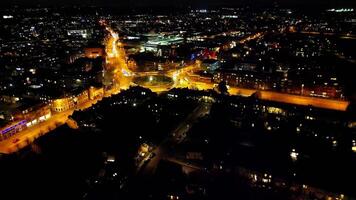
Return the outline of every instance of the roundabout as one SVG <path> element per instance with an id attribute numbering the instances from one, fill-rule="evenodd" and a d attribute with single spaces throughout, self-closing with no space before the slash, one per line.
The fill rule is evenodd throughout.
<path id="1" fill-rule="evenodd" d="M 133 78 L 133 83 L 145 87 L 168 87 L 173 85 L 173 79 L 167 76 L 163 75 L 149 75 L 145 76 L 142 76 Z"/>

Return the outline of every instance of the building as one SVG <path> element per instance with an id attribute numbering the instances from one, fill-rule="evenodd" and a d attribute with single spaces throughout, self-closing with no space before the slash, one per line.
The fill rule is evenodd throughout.
<path id="1" fill-rule="evenodd" d="M 76 107 L 76 106 L 97 98 L 100 98 L 104 96 L 104 88 L 101 87 L 97 88 L 92 86 L 87 89 L 76 94 L 73 94 L 69 96 L 65 96 L 61 98 L 54 99 L 51 104 L 51 110 L 57 112 L 62 112 Z"/>
<path id="2" fill-rule="evenodd" d="M 98 98 L 100 98 L 104 96 L 104 89 L 102 88 L 97 88 L 92 86 L 92 87 L 89 88 L 89 99 L 92 100 Z"/>
<path id="3" fill-rule="evenodd" d="M 0 128 L 0 141 L 4 140 L 19 132 L 20 131 L 25 130 L 23 129 L 27 128 L 26 123 L 28 122 L 25 120 L 18 120 L 6 125 L 6 126 Z"/>
<path id="4" fill-rule="evenodd" d="M 68 36 L 77 37 L 82 37 L 84 39 L 90 38 L 92 34 L 93 30 L 83 29 L 70 29 L 72 30 L 68 30 L 67 33 Z"/>
<path id="5" fill-rule="evenodd" d="M 223 81 L 225 81 L 228 85 L 233 86 L 248 88 L 262 90 L 278 90 L 283 89 L 284 85 L 283 81 L 284 77 L 283 73 L 270 73 L 242 70 L 244 71 L 234 70 L 218 70 L 214 75 L 213 80 L 215 83 L 219 83 Z"/>
<path id="6" fill-rule="evenodd" d="M 105 55 L 105 51 L 104 47 L 88 47 L 84 49 L 84 51 L 85 57 L 90 58 L 104 57 Z"/>
<path id="7" fill-rule="evenodd" d="M 174 54 L 175 49 L 176 45 L 182 44 L 184 40 L 183 38 L 176 35 L 164 35 L 151 34 L 147 35 L 148 39 L 148 41 L 142 45 L 141 50 L 141 52 L 153 52 L 158 56 L 168 56 Z"/>
<path id="8" fill-rule="evenodd" d="M 29 127 L 37 124 L 44 121 L 48 120 L 51 116 L 51 111 L 49 106 L 41 103 L 42 104 L 40 104 L 25 108 L 25 109 L 20 108 L 19 112 L 14 115 L 14 118 L 18 120 L 25 120 L 27 121 L 26 126 Z"/>
<path id="9" fill-rule="evenodd" d="M 49 119 L 52 115 L 50 108 L 48 105 L 41 103 L 37 104 L 25 104 L 16 108 L 12 113 L 12 120 L 8 123 L 2 127 L 0 129 L 0 141 L 6 139 L 11 136 L 29 127 L 36 125 Z"/>
<path id="10" fill-rule="evenodd" d="M 0 101 L 4 102 L 5 103 L 9 103 L 14 104 L 20 100 L 20 97 L 8 95 L 4 95 L 0 96 Z"/>
<path id="11" fill-rule="evenodd" d="M 204 60 L 201 64 L 202 69 L 203 69 L 207 71 L 212 72 L 218 69 L 219 67 L 220 69 L 220 61 L 218 60 L 211 59 L 208 59 Z"/>
<path id="12" fill-rule="evenodd" d="M 61 112 L 66 111 L 70 109 L 74 108 L 79 104 L 81 104 L 88 101 L 89 99 L 89 91 L 87 90 L 85 90 L 75 95 L 68 96 L 61 98 L 56 99 L 52 101 L 51 108 L 53 111 L 57 112 Z"/>

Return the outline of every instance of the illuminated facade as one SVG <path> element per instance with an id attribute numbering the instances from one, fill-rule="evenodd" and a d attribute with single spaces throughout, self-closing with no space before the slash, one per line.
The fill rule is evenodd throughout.
<path id="1" fill-rule="evenodd" d="M 215 83 L 218 83 L 222 81 L 225 81 L 228 85 L 254 89 L 263 90 L 276 90 L 283 89 L 285 86 L 282 80 L 283 80 L 284 76 L 282 73 L 273 74 L 269 73 L 260 73 L 249 71 L 232 71 L 234 72 L 226 71 L 217 71 L 219 72 L 215 73 L 213 79 Z"/>
<path id="2" fill-rule="evenodd" d="M 88 90 L 86 90 L 81 93 L 77 95 L 73 95 L 71 96 L 53 100 L 51 107 L 52 110 L 56 112 L 62 112 L 73 108 L 79 104 L 81 104 L 88 101 L 89 99 L 89 94 Z"/>
<path id="3" fill-rule="evenodd" d="M 52 105 L 51 107 L 53 111 L 58 112 L 66 111 L 67 110 L 73 107 L 74 107 L 74 102 L 70 99 L 72 98 L 60 98 L 62 99 L 57 99 L 53 100 Z"/>
<path id="4" fill-rule="evenodd" d="M 92 100 L 98 98 L 100 98 L 104 96 L 104 90 L 105 89 L 101 88 L 90 87 L 89 90 L 89 99 Z"/>
<path id="5" fill-rule="evenodd" d="M 155 55 L 161 56 L 174 53 L 173 52 L 174 50 L 173 46 L 178 45 L 184 41 L 185 40 L 181 37 L 174 35 L 149 35 L 148 37 L 148 41 L 142 45 L 140 52 L 153 52 L 157 54 Z"/>
<path id="6" fill-rule="evenodd" d="M 105 49 L 100 47 L 97 47 L 93 48 L 86 48 L 84 49 L 85 57 L 89 58 L 93 58 L 102 57 L 105 55 Z"/>
<path id="7" fill-rule="evenodd" d="M 44 121 L 48 120 L 51 116 L 51 111 L 49 106 L 41 104 L 42 105 L 37 105 L 29 108 L 22 111 L 16 115 L 15 114 L 15 119 L 24 119 L 28 122 L 26 122 L 26 127 L 29 127 L 37 124 Z"/>
<path id="8" fill-rule="evenodd" d="M 100 98 L 104 96 L 104 88 L 99 88 L 91 87 L 87 90 L 85 90 L 77 95 L 73 95 L 68 97 L 61 98 L 53 100 L 51 106 L 52 111 L 59 112 L 67 111 L 68 110 L 76 107 L 76 106 L 89 101 L 89 100 L 93 100 L 97 98 Z"/>
<path id="9" fill-rule="evenodd" d="M 26 125 L 27 121 L 25 120 L 20 120 L 15 122 L 14 122 L 6 126 L 1 128 L 0 131 L 0 141 L 3 140 L 4 140 L 17 133 L 20 131 L 24 130 L 27 126 Z"/>
<path id="10" fill-rule="evenodd" d="M 220 61 L 211 59 L 207 59 L 209 60 L 204 60 L 201 65 L 202 68 L 207 71 L 212 71 L 210 72 L 214 71 L 220 67 Z"/>
<path id="11" fill-rule="evenodd" d="M 6 139 L 15 134 L 27 128 L 38 124 L 47 120 L 51 118 L 51 114 L 52 114 L 49 106 L 42 104 L 38 105 L 35 105 L 20 111 L 18 111 L 13 116 L 15 120 L 11 123 L 7 125 L 4 127 L 0 128 L 0 141 Z"/>
<path id="12" fill-rule="evenodd" d="M 6 95 L 2 95 L 0 98 L 0 101 L 7 103 L 15 103 L 19 101 L 20 99 L 20 97 Z"/>

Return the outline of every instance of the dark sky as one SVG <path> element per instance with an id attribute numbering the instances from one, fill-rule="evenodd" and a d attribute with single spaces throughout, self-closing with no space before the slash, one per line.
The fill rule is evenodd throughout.
<path id="1" fill-rule="evenodd" d="M 217 5 L 239 5 L 248 3 L 254 5 L 267 5 L 272 3 L 277 2 L 283 5 L 287 5 L 291 6 L 296 5 L 304 5 L 317 6 L 321 5 L 329 7 L 354 6 L 352 7 L 356 7 L 356 0 L 0 0 L 0 4 L 5 5 L 23 4 L 30 5 L 42 4 L 45 5 L 62 5 L 83 4 L 87 5 L 110 6 L 123 6 L 127 5 L 136 6 L 160 6 L 164 5 L 169 6 L 175 6 L 190 5 L 202 7 L 206 6 Z"/>

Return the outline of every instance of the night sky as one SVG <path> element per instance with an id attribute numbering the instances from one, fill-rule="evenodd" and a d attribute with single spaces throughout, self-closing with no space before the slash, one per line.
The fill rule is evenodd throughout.
<path id="1" fill-rule="evenodd" d="M 84 5 L 111 6 L 128 6 L 126 5 L 135 6 L 176 6 L 189 5 L 201 7 L 207 6 L 220 5 L 242 5 L 246 4 L 259 5 L 268 5 L 277 2 L 282 5 L 292 6 L 295 5 L 313 5 L 318 6 L 320 5 L 330 7 L 352 6 L 356 6 L 356 0 L 0 0 L 0 4 L 5 5 L 13 5 L 17 4 L 22 5 L 34 5 L 38 4 L 47 5 L 67 5 L 80 4 Z"/>

